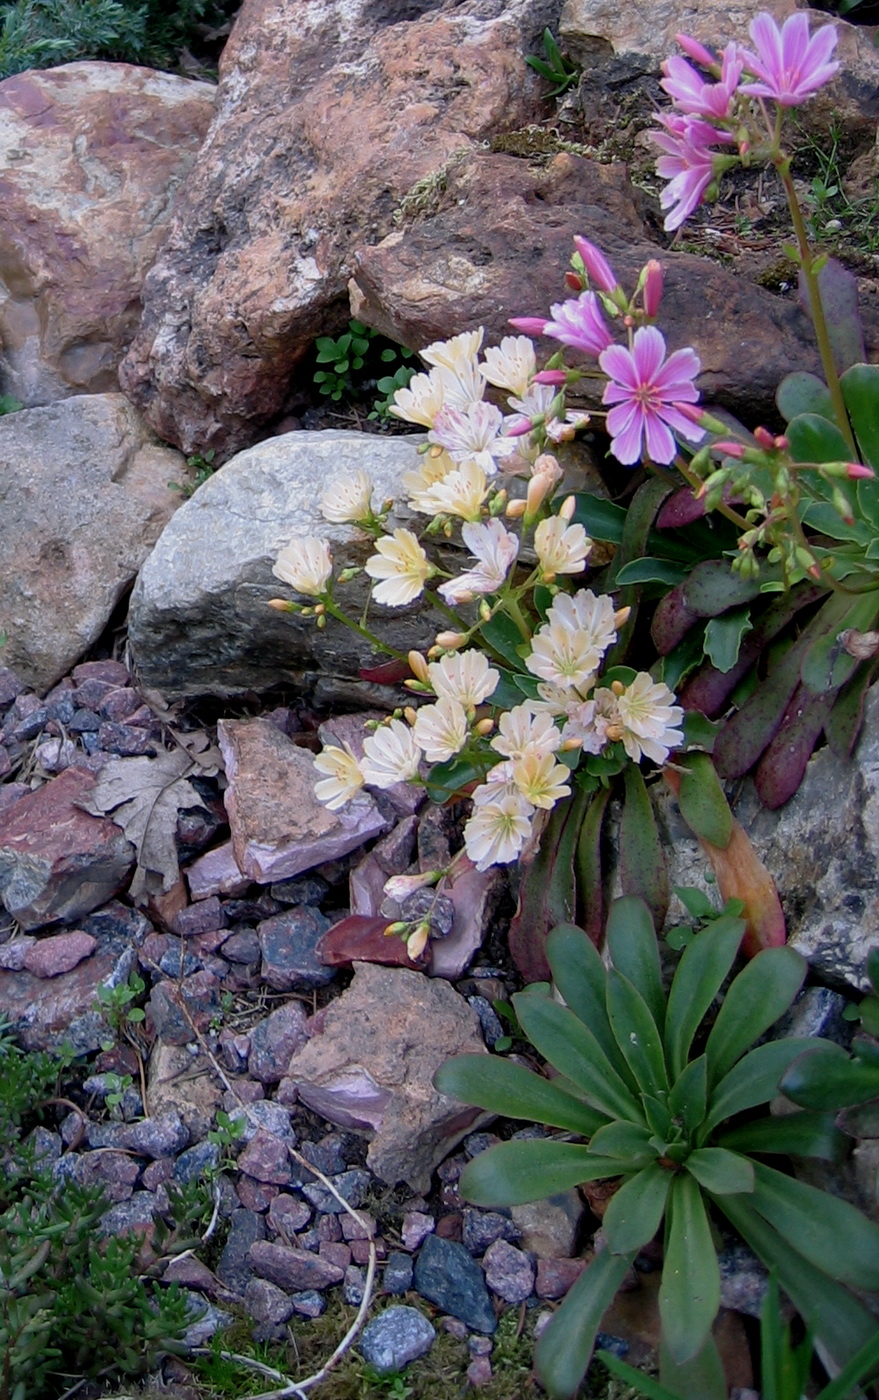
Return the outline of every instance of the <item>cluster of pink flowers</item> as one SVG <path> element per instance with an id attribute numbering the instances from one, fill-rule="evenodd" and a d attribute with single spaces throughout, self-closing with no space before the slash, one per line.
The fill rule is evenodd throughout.
<path id="1" fill-rule="evenodd" d="M 678 228 L 695 209 L 712 183 L 751 148 L 748 118 L 748 98 L 768 99 L 783 107 L 799 106 L 833 78 L 840 65 L 830 59 L 838 38 L 832 23 L 810 34 L 808 17 L 802 10 L 790 16 L 780 28 L 771 16 L 763 12 L 752 21 L 749 31 L 754 51 L 730 42 L 718 57 L 693 38 L 680 34 L 677 41 L 692 60 L 712 76 L 710 82 L 683 57 L 670 57 L 663 65 L 663 87 L 672 100 L 674 111 L 658 117 L 662 130 L 650 134 L 662 153 L 657 162 L 657 173 L 669 182 L 661 196 L 661 206 L 668 211 L 664 226 L 669 232 Z M 772 127 L 766 133 L 772 142 Z"/>

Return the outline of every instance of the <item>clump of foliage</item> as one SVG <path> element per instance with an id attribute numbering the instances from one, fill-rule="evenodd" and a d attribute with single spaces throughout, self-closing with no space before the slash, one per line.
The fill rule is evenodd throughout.
<path id="1" fill-rule="evenodd" d="M 175 66 L 182 48 L 194 41 L 201 27 L 221 26 L 237 7 L 231 0 L 178 0 L 169 6 L 160 0 L 16 0 L 0 5 L 0 79 L 30 68 L 43 68 L 80 59 L 100 59 L 122 61 L 161 68 Z"/>
<path id="2" fill-rule="evenodd" d="M 183 1350 L 179 1342 L 191 1320 L 185 1295 L 175 1286 L 165 1289 L 146 1284 L 138 1272 L 139 1235 L 124 1235 L 101 1240 L 97 1225 L 110 1204 L 98 1187 L 85 1186 L 41 1161 L 33 1141 L 22 1137 L 70 1060 L 65 1056 L 23 1052 L 6 1029 L 0 1026 L 0 1351 L 0 1400 L 38 1400 L 56 1392 L 55 1373 L 85 1377 L 135 1376 L 145 1373 L 162 1352 Z"/>
<path id="3" fill-rule="evenodd" d="M 397 390 L 405 388 L 416 370 L 404 362 L 412 357 L 412 351 L 389 342 L 372 328 L 352 317 L 345 332 L 337 337 L 325 336 L 318 337 L 315 346 L 317 368 L 312 377 L 319 394 L 337 403 L 363 397 L 370 389 L 376 389 L 381 393 L 368 417 L 374 419 L 387 420 Z M 379 367 L 395 365 L 393 372 L 382 375 Z"/>
<path id="4" fill-rule="evenodd" d="M 764 1163 L 765 1156 L 834 1159 L 845 1145 L 831 1113 L 807 1110 L 775 1118 L 765 1111 L 786 1069 L 817 1042 L 796 1038 L 758 1043 L 790 1006 L 806 977 L 806 961 L 788 947 L 765 948 L 730 982 L 716 1016 L 712 1008 L 733 967 L 745 927 L 741 919 L 719 918 L 687 945 L 666 995 L 652 921 L 644 903 L 628 897 L 613 904 L 607 928 L 608 967 L 582 929 L 561 925 L 548 936 L 547 953 L 560 1003 L 543 983 L 513 997 L 519 1024 L 559 1077 L 550 1081 L 506 1059 L 462 1055 L 442 1066 L 435 1081 L 441 1092 L 498 1113 L 562 1129 L 566 1137 L 510 1141 L 491 1148 L 469 1163 L 460 1181 L 461 1196 L 481 1206 L 508 1206 L 542 1198 L 588 1181 L 620 1180 L 602 1221 L 606 1246 L 596 1254 L 538 1341 L 535 1358 L 538 1374 L 551 1397 L 573 1396 L 589 1363 L 599 1322 L 640 1250 L 662 1232 L 665 1253 L 660 1294 L 662 1383 L 688 1400 L 726 1400 L 723 1371 L 711 1331 L 721 1298 L 713 1220 L 722 1216 L 770 1268 L 836 1364 L 843 1366 L 875 1336 L 875 1323 L 850 1289 L 879 1290 L 879 1228 L 852 1206 Z"/>
<path id="5" fill-rule="evenodd" d="M 553 86 L 550 97 L 561 95 L 576 82 L 580 72 L 579 66 L 563 55 L 551 30 L 547 28 L 543 32 L 542 40 L 545 58 L 530 55 L 525 58 L 526 64 Z"/>

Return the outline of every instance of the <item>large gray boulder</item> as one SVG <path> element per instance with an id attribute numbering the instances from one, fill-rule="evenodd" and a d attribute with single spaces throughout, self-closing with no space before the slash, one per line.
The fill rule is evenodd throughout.
<path id="1" fill-rule="evenodd" d="M 401 495 L 400 475 L 417 466 L 416 437 L 385 437 L 346 431 L 297 432 L 269 439 L 235 456 L 180 508 L 141 571 L 131 600 L 129 636 L 139 680 L 171 697 L 203 694 L 226 695 L 288 683 L 326 699 L 350 697 L 383 704 L 387 689 L 357 681 L 360 669 L 387 660 L 346 627 L 331 620 L 325 630 L 317 630 L 315 620 L 273 610 L 266 605 L 271 598 L 293 598 L 292 590 L 270 572 L 278 551 L 296 537 L 316 534 L 328 540 L 337 566 L 361 565 L 372 551 L 371 541 L 351 526 L 328 524 L 319 511 L 320 496 L 329 485 L 361 467 L 369 471 L 375 486 L 374 502 Z M 402 652 L 430 644 L 440 623 L 414 604 L 402 609 L 373 608 L 373 620 L 381 637 Z M 356 616 L 365 599 L 362 579 L 338 589 L 338 600 Z"/>

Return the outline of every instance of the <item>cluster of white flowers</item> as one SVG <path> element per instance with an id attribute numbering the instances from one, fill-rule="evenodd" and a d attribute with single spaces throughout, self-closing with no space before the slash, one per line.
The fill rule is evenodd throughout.
<path id="1" fill-rule="evenodd" d="M 627 683 L 600 684 L 600 670 L 627 612 L 617 612 L 610 597 L 589 591 L 565 592 L 567 579 L 583 571 L 593 543 L 574 519 L 574 497 L 550 514 L 545 505 L 563 476 L 555 457 L 540 453 L 525 436 L 537 418 L 551 442 L 570 437 L 585 418 L 572 414 L 564 421 L 552 418 L 553 387 L 532 383 L 537 369 L 533 344 L 526 336 L 509 336 L 480 359 L 482 329 L 428 347 L 421 355 L 430 368 L 397 392 L 394 414 L 428 429 L 429 448 L 403 480 L 410 509 L 446 529 L 456 520 L 474 565 L 450 580 L 430 558 L 413 529 L 385 530 L 389 503 L 374 507 L 372 481 L 362 469 L 327 489 L 321 501 L 322 514 L 333 523 L 353 523 L 372 533 L 375 551 L 364 564 L 376 603 L 394 607 L 413 602 L 436 575 L 438 596 L 452 609 L 479 601 L 483 618 L 510 607 L 516 616 L 519 598 L 538 583 L 550 586 L 555 598 L 523 650 L 522 665 L 535 692 L 511 708 L 491 702 L 501 676 L 477 646 L 466 648 L 479 629 L 439 634 L 432 664 L 412 653 L 413 689 L 429 702 L 402 710 L 365 737 L 361 757 L 348 746 L 329 746 L 316 756 L 317 796 L 333 811 L 343 807 L 365 787 L 387 788 L 401 781 L 424 781 L 430 766 L 463 757 L 483 779 L 472 793 L 473 810 L 464 831 L 466 853 L 480 870 L 516 859 L 530 838 L 534 816 L 570 795 L 572 771 L 582 753 L 596 755 L 618 743 L 631 760 L 662 762 L 684 739 L 678 727 L 683 713 L 668 688 L 643 672 Z M 332 596 L 332 559 L 325 541 L 309 537 L 292 542 L 279 556 L 273 572 L 317 605 L 311 610 L 341 616 Z M 498 517 L 502 511 L 528 529 L 537 567 L 512 582 L 522 540 Z M 526 499 L 508 502 L 497 478 L 515 471 L 529 477 Z M 488 384 L 509 392 L 509 416 L 483 397 Z M 534 623 L 522 630 L 523 643 Z"/>

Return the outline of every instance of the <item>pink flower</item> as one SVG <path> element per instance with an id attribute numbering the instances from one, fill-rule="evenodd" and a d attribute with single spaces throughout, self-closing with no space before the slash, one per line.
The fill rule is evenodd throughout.
<path id="1" fill-rule="evenodd" d="M 581 236 L 574 236 L 575 247 L 583 262 L 587 274 L 591 283 L 605 293 L 612 294 L 618 285 L 618 281 L 606 258 L 594 244 Z"/>
<path id="2" fill-rule="evenodd" d="M 733 142 L 733 136 L 696 117 L 665 114 L 658 118 L 665 130 L 649 132 L 649 136 L 666 154 L 658 158 L 656 168 L 660 177 L 670 181 L 660 196 L 661 208 L 670 210 L 664 222 L 666 232 L 677 229 L 701 201 L 702 196 L 715 177 L 715 159 L 717 154 L 710 149 L 710 143 L 720 141 Z"/>
<path id="3" fill-rule="evenodd" d="M 749 32 L 757 52 L 742 51 L 746 68 L 762 81 L 741 86 L 742 93 L 772 98 L 782 106 L 800 105 L 835 76 L 840 64 L 829 60 L 838 39 L 834 25 L 825 25 L 810 36 L 808 18 L 804 12 L 798 12 L 788 17 L 780 31 L 774 19 L 768 13 L 761 13 L 751 23 Z"/>
<path id="4" fill-rule="evenodd" d="M 640 328 L 635 332 L 632 351 L 617 345 L 610 346 L 599 357 L 600 367 L 610 380 L 603 395 L 603 403 L 618 405 L 607 414 L 607 426 L 612 438 L 611 451 L 625 466 L 638 462 L 642 454 L 642 440 L 646 437 L 646 449 L 653 462 L 667 464 L 674 460 L 676 449 L 672 428 L 690 441 L 698 441 L 704 435 L 678 408 L 678 403 L 695 403 L 699 397 L 694 381 L 702 365 L 692 348 L 680 349 L 666 359 L 666 344 L 663 336 L 654 326 Z"/>
<path id="5" fill-rule="evenodd" d="M 722 122 L 729 114 L 731 102 L 741 76 L 745 60 L 737 44 L 732 43 L 727 46 L 722 55 L 721 80 L 717 83 L 706 83 L 700 74 L 684 59 L 672 56 L 661 65 L 664 76 L 661 85 L 670 96 L 680 112 Z"/>
<path id="6" fill-rule="evenodd" d="M 585 291 L 575 299 L 569 299 L 562 303 L 553 304 L 550 309 L 552 318 L 544 326 L 543 334 L 550 336 L 573 348 L 595 357 L 613 343 L 610 333 L 602 315 L 597 298 L 593 292 Z"/>
<path id="7" fill-rule="evenodd" d="M 708 49 L 695 39 L 680 32 L 676 37 L 677 44 L 696 62 L 712 72 L 718 62 Z"/>

